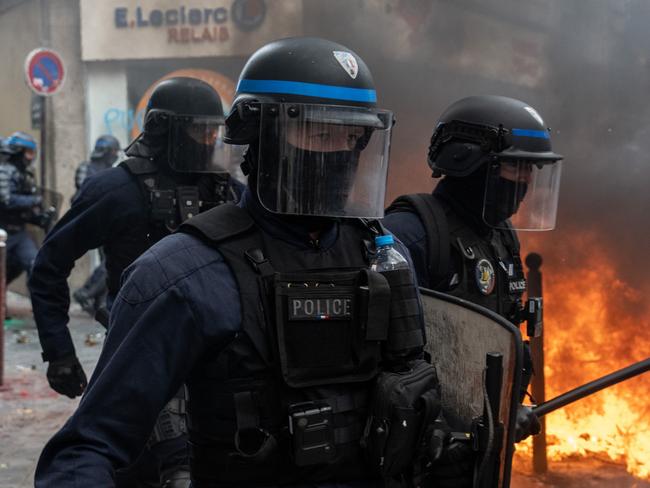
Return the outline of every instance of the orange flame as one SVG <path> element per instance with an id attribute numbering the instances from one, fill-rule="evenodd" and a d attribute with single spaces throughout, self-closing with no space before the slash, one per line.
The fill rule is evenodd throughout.
<path id="1" fill-rule="evenodd" d="M 650 350 L 650 324 L 648 318 L 650 310 L 645 294 L 620 279 L 610 256 L 593 234 L 586 233 L 578 237 L 572 236 L 569 243 L 545 241 L 539 236 L 526 238 L 524 249 L 551 249 L 544 255 L 545 263 L 542 269 L 544 274 L 545 338 L 545 375 L 547 399 L 647 357 Z M 548 415 L 546 419 L 548 454 L 550 459 L 558 460 L 578 456 L 604 457 L 626 465 L 627 470 L 636 477 L 650 479 L 650 374 L 645 374 L 593 395 Z M 517 446 L 517 464 L 532 454 L 531 439 Z M 568 257 L 581 263 L 579 267 L 567 267 Z"/>

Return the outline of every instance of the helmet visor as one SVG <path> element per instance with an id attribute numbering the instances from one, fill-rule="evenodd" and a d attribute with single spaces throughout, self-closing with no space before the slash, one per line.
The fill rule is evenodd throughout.
<path id="1" fill-rule="evenodd" d="M 261 105 L 261 124 L 257 187 L 257 192 L 263 206 L 271 212 L 290 215 L 310 215 L 314 216 L 380 218 L 383 212 L 393 115 L 389 111 L 356 107 L 303 104 L 265 104 Z"/>
<path id="2" fill-rule="evenodd" d="M 222 173 L 227 172 L 235 157 L 230 147 L 223 142 L 224 126 L 224 118 L 190 115 L 173 115 L 170 120 L 169 143 L 169 164 L 172 169 L 179 172 L 196 173 Z"/>
<path id="3" fill-rule="evenodd" d="M 483 220 L 492 227 L 505 229 L 509 227 L 518 230 L 540 231 L 551 230 L 555 228 L 556 222 L 562 163 L 561 161 L 547 162 L 524 160 L 517 161 L 504 161 L 490 166 L 488 173 L 483 208 Z"/>

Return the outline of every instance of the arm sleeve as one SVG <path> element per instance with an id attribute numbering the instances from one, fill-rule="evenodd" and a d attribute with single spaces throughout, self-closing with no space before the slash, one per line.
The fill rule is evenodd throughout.
<path id="1" fill-rule="evenodd" d="M 129 190 L 128 185 L 116 188 L 94 185 L 89 181 L 71 207 L 50 232 L 38 253 L 34 263 L 31 277 L 28 283 L 32 301 L 34 315 L 45 360 L 52 360 L 74 353 L 74 347 L 67 327 L 70 296 L 67 280 L 76 261 L 88 251 L 104 244 L 111 235 L 119 236 L 130 222 L 131 205 L 123 194 Z"/>
<path id="2" fill-rule="evenodd" d="M 216 354 L 231 342 L 241 323 L 239 294 L 234 278 L 219 253 L 189 237 L 176 234 L 165 238 L 148 251 L 123 273 L 123 286 L 111 311 L 111 326 L 99 360 L 77 410 L 64 426 L 45 446 L 37 466 L 35 478 L 35 488 L 68 488 L 113 486 L 114 471 L 132 464 L 140 453 L 151 433 L 159 412 L 188 378 L 207 350 Z"/>
<path id="3" fill-rule="evenodd" d="M 116 300 L 111 318 L 111 330 L 87 390 L 77 410 L 61 430 L 47 443 L 40 457 L 35 476 L 35 487 L 113 486 L 114 470 L 125 467 L 134 462 L 150 435 L 159 412 L 179 388 L 203 350 L 204 341 L 194 322 L 192 313 L 178 288 L 172 287 L 151 301 L 133 305 L 121 299 Z"/>
<path id="4" fill-rule="evenodd" d="M 35 195 L 28 195 L 16 193 L 12 191 L 7 208 L 13 210 L 30 209 L 39 205 L 42 201 L 42 197 Z"/>
<path id="5" fill-rule="evenodd" d="M 17 169 L 8 164 L 0 164 L 0 201 L 7 210 L 23 210 L 30 209 L 35 206 L 39 205 L 42 200 L 40 196 L 36 195 L 22 194 L 18 192 L 19 186 L 17 181 L 20 177 Z"/>

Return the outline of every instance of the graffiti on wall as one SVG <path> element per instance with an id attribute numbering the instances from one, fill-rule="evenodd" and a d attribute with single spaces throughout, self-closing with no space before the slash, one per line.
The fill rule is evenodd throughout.
<path id="1" fill-rule="evenodd" d="M 227 112 L 234 97 L 235 91 L 235 84 L 229 77 L 213 71 L 200 69 L 182 69 L 171 72 L 152 83 L 142 96 L 136 107 L 128 109 L 109 107 L 104 110 L 102 118 L 102 133 L 119 136 L 125 133 L 132 139 L 142 132 L 144 116 L 146 109 L 146 105 L 155 86 L 162 81 L 169 78 L 186 76 L 204 81 L 212 86 L 220 96 L 223 103 L 223 108 Z"/>
<path id="2" fill-rule="evenodd" d="M 135 133 L 139 133 L 142 131 L 144 112 L 144 108 L 136 111 L 132 109 L 125 110 L 120 108 L 110 107 L 103 112 L 103 133 L 113 135 L 117 132 L 122 134 L 124 130 L 128 134 Z"/>

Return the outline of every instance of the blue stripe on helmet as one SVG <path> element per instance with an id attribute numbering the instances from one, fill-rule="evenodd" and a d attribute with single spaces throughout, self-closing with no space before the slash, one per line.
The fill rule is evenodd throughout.
<path id="1" fill-rule="evenodd" d="M 27 149 L 31 149 L 36 150 L 36 143 L 33 141 L 21 138 L 22 137 L 13 136 L 6 140 L 6 144 L 9 145 L 17 145 L 23 147 Z"/>
<path id="2" fill-rule="evenodd" d="M 342 100 L 360 102 L 374 103 L 377 99 L 375 90 L 369 89 L 353 88 L 311 83 L 277 80 L 264 80 L 242 79 L 238 82 L 237 92 L 258 93 L 271 93 L 288 94 Z"/>
<path id="3" fill-rule="evenodd" d="M 545 139 L 549 139 L 550 137 L 548 131 L 543 130 L 539 130 L 519 129 L 513 128 L 512 131 L 513 136 L 524 137 L 540 138 Z"/>

